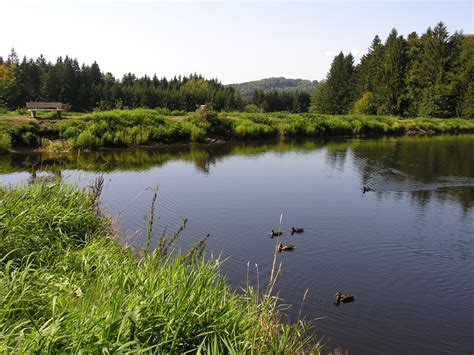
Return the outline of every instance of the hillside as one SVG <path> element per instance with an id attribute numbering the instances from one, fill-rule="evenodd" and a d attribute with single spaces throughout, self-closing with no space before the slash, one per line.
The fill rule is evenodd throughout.
<path id="1" fill-rule="evenodd" d="M 282 77 L 273 77 L 259 80 L 241 83 L 232 84 L 228 85 L 235 88 L 241 95 L 243 99 L 247 100 L 251 100 L 256 89 L 260 89 L 265 91 L 269 91 L 274 89 L 278 90 L 301 91 L 312 92 L 317 85 L 318 85 L 318 81 L 313 81 L 301 79 L 289 79 Z"/>

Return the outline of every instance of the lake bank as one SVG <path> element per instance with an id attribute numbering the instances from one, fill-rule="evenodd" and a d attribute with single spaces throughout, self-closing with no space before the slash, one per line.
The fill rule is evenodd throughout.
<path id="1" fill-rule="evenodd" d="M 286 325 L 281 323 L 276 298 L 263 291 L 249 287 L 242 293 L 234 293 L 219 275 L 221 262 L 212 258 L 206 261 L 200 258 L 202 244 L 198 243 L 187 252 L 172 257 L 165 250 L 173 247 L 173 234 L 163 237 L 163 247 L 148 251 L 140 258 L 129 249 L 118 243 L 108 218 L 103 216 L 97 206 L 100 187 L 83 191 L 56 181 L 52 183 L 39 182 L 28 187 L 0 188 L 0 226 L 0 284 L 1 326 L 0 349 L 4 352 L 104 352 L 127 352 L 131 351 L 174 352 L 199 351 L 212 353 L 231 352 L 284 352 L 295 353 L 312 349 L 317 353 L 322 349 L 305 324 Z"/>
<path id="2" fill-rule="evenodd" d="M 227 141 L 244 141 L 261 139 L 318 137 L 322 138 L 335 137 L 372 137 L 377 136 L 454 134 L 474 132 L 474 120 L 464 119 L 402 118 L 398 117 L 353 115 L 336 116 L 311 114 L 293 114 L 281 112 L 271 113 L 254 113 L 201 111 L 190 113 L 180 112 L 174 113 L 162 110 L 136 109 L 99 112 L 85 114 L 71 113 L 63 119 L 56 120 L 47 115 L 39 119 L 33 119 L 26 116 L 10 114 L 0 116 L 0 151 L 6 151 L 20 147 L 31 149 L 47 150 L 56 152 L 78 150 L 90 150 L 114 147 L 159 146 L 177 143 L 217 143 Z"/>

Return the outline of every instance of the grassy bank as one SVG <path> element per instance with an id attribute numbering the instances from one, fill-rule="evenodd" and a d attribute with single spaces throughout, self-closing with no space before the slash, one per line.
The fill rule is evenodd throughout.
<path id="1" fill-rule="evenodd" d="M 276 298 L 261 296 L 251 288 L 239 294 L 231 290 L 219 275 L 219 260 L 196 258 L 196 250 L 171 257 L 161 249 L 139 257 L 118 243 L 114 237 L 108 219 L 102 216 L 97 208 L 96 190 L 88 192 L 57 182 L 48 185 L 39 182 L 29 187 L 0 188 L 0 351 L 17 353 L 42 352 L 119 352 L 140 351 L 181 353 L 186 351 L 211 353 L 230 352 L 246 353 L 250 352 L 295 353 L 309 350 L 312 337 L 308 335 L 304 324 L 285 325 L 280 322 Z M 315 352 L 320 348 L 316 343 Z"/>
<path id="2" fill-rule="evenodd" d="M 117 147 L 185 142 L 207 142 L 214 139 L 235 140 L 245 140 L 281 137 L 322 137 L 345 136 L 369 136 L 419 134 L 468 133 L 474 132 L 474 120 L 464 119 L 402 118 L 398 117 L 354 115 L 336 116 L 311 114 L 269 113 L 256 113 L 226 112 L 218 113 L 207 110 L 190 113 L 173 113 L 161 110 L 137 109 L 133 110 L 120 110 L 82 114 L 67 114 L 63 120 L 54 120 L 52 115 L 46 115 L 40 119 L 31 119 L 26 116 L 10 114 L 0 116 L 0 151 L 6 151 L 15 146 L 42 147 L 57 151 L 95 149 L 101 147 Z"/>

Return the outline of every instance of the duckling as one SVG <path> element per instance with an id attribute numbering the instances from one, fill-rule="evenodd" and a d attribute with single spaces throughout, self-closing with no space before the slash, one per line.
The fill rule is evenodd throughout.
<path id="1" fill-rule="evenodd" d="M 372 190 L 370 187 L 364 186 L 363 189 L 362 188 L 364 194 L 367 192 L 373 191 Z"/>
<path id="2" fill-rule="evenodd" d="M 303 233 L 304 231 L 304 229 L 299 227 L 292 227 L 291 235 L 292 233 L 292 235 L 296 233 Z"/>
<path id="3" fill-rule="evenodd" d="M 278 237 L 282 235 L 284 233 L 280 231 L 276 231 L 272 229 L 270 233 L 269 233 L 271 238 L 276 237 Z"/>
<path id="4" fill-rule="evenodd" d="M 343 303 L 347 303 L 352 302 L 355 300 L 355 296 L 354 295 L 346 294 L 342 294 L 341 292 L 337 292 L 335 295 L 336 299 L 336 305 L 338 305 L 342 302 Z"/>
<path id="5" fill-rule="evenodd" d="M 281 243 L 280 242 L 277 246 L 278 252 L 294 250 L 295 248 L 295 246 L 291 245 L 285 245 Z"/>

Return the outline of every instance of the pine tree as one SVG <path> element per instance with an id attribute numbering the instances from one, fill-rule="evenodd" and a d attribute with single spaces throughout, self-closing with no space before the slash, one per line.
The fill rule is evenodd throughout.
<path id="1" fill-rule="evenodd" d="M 354 68 L 354 59 L 351 53 L 346 56 L 341 52 L 333 60 L 330 70 L 324 83 L 318 86 L 318 87 L 313 94 L 311 107 L 313 111 L 320 113 L 333 114 L 347 114 L 354 100 L 354 80 L 353 76 Z"/>
<path id="2" fill-rule="evenodd" d="M 461 72 L 460 70 L 459 80 L 461 87 L 458 103 L 457 111 L 459 112 L 462 117 L 469 118 L 474 118 L 474 35 L 466 35 L 462 45 L 462 50 L 460 54 Z"/>
<path id="3" fill-rule="evenodd" d="M 420 78 L 422 75 L 421 69 L 422 51 L 422 43 L 420 38 L 416 32 L 409 33 L 407 40 L 407 69 L 405 82 L 406 84 L 406 96 L 407 106 L 404 114 L 407 116 L 418 116 L 419 108 L 423 92 L 423 87 Z"/>
<path id="4" fill-rule="evenodd" d="M 421 76 L 419 79 L 423 89 L 423 93 L 420 105 L 419 114 L 431 117 L 452 117 L 456 115 L 456 100 L 453 83 L 454 77 L 452 61 L 454 61 L 458 55 L 458 46 L 453 46 L 452 37 L 450 37 L 445 25 L 441 22 L 432 30 L 430 27 L 422 37 L 422 44 L 423 52 L 421 64 Z"/>
<path id="5" fill-rule="evenodd" d="M 406 108 L 405 91 L 405 81 L 407 60 L 406 49 L 406 42 L 404 38 L 398 35 L 397 29 L 393 29 L 388 37 L 384 46 L 384 51 L 382 65 L 382 75 L 378 87 L 376 88 L 375 95 L 379 114 L 398 115 L 402 114 Z"/>
<path id="6" fill-rule="evenodd" d="M 382 74 L 381 70 L 383 57 L 383 45 L 378 35 L 376 35 L 373 40 L 371 45 L 368 50 L 368 53 L 363 56 L 360 62 L 356 67 L 354 71 L 354 75 L 356 94 L 357 97 L 361 97 L 365 92 L 371 92 L 375 91 L 379 84 Z"/>

